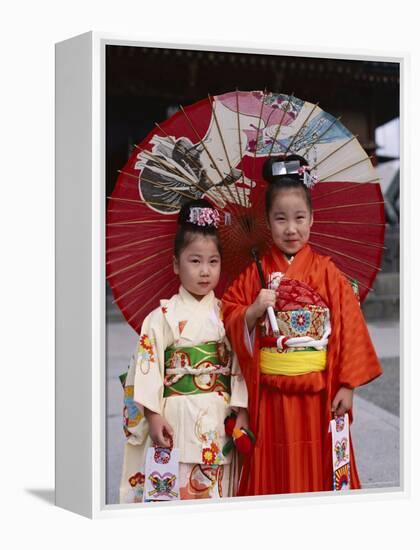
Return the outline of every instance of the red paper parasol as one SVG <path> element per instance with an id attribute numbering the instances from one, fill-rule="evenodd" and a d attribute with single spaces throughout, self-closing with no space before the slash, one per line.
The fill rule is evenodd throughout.
<path id="1" fill-rule="evenodd" d="M 249 254 L 250 246 L 257 246 L 261 254 L 270 243 L 270 234 L 265 222 L 263 200 L 266 185 L 261 178 L 262 165 L 268 156 L 293 152 L 305 157 L 320 181 L 313 189 L 314 219 L 310 243 L 319 253 L 329 255 L 348 277 L 359 282 L 361 300 L 366 296 L 380 265 L 384 235 L 384 216 L 382 195 L 370 160 L 356 139 L 337 119 L 309 102 L 281 94 L 237 91 L 208 98 L 182 109 L 156 128 L 138 145 L 120 174 L 109 202 L 107 224 L 107 276 L 116 302 L 132 327 L 139 332 L 144 315 L 159 304 L 159 299 L 169 297 L 177 291 L 179 283 L 172 270 L 173 242 L 178 211 L 185 201 L 205 196 L 224 213 L 220 230 L 224 248 L 223 266 L 224 276 L 218 288 L 219 294 L 230 279 L 241 271 L 252 259 Z"/>

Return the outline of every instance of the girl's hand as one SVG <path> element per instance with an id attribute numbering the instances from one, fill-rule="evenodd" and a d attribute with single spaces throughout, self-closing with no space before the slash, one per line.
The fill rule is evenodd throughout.
<path id="1" fill-rule="evenodd" d="M 262 316 L 266 311 L 269 306 L 275 307 L 276 297 L 276 291 L 271 289 L 261 289 L 254 303 L 249 306 L 246 312 L 246 316 L 245 316 L 248 328 L 251 331 L 254 327 L 258 318 Z"/>
<path id="2" fill-rule="evenodd" d="M 266 311 L 269 306 L 275 307 L 276 297 L 276 291 L 271 289 L 261 289 L 255 301 L 250 307 L 255 315 L 257 319 L 263 315 Z"/>
<path id="3" fill-rule="evenodd" d="M 236 420 L 235 424 L 235 428 L 239 429 L 244 428 L 248 429 L 249 427 L 249 418 L 247 409 L 243 408 L 239 408 L 238 411 Z"/>
<path id="4" fill-rule="evenodd" d="M 169 423 L 159 414 L 149 410 L 145 408 L 145 416 L 147 420 L 149 427 L 149 433 L 154 445 L 164 447 L 171 447 L 171 438 L 173 435 L 173 430 Z"/>
<path id="5" fill-rule="evenodd" d="M 332 413 L 337 416 L 341 416 L 348 412 L 352 406 L 353 400 L 353 389 L 345 387 L 341 387 L 337 392 L 336 396 L 333 400 L 331 409 Z"/>

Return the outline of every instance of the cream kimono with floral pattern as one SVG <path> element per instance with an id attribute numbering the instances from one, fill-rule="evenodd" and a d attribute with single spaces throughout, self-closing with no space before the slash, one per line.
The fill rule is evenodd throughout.
<path id="1" fill-rule="evenodd" d="M 160 307 L 151 312 L 144 320 L 136 352 L 133 356 L 125 382 L 124 430 L 127 436 L 122 477 L 120 488 L 120 503 L 143 501 L 144 469 L 146 451 L 152 444 L 148 431 L 148 425 L 143 413 L 145 407 L 164 416 L 174 430 L 173 443 L 179 450 L 181 499 L 207 498 L 234 495 L 232 452 L 224 457 L 222 449 L 227 440 L 224 428 L 224 421 L 231 411 L 231 407 L 247 407 L 248 396 L 245 382 L 234 354 L 231 366 L 231 395 L 221 391 L 164 397 L 164 365 L 165 349 L 169 347 L 190 347 L 209 342 L 223 342 L 229 347 L 220 313 L 220 303 L 211 292 L 199 301 L 181 286 L 178 293 L 168 300 L 161 300 Z M 204 451 L 212 448 L 211 459 Z"/>

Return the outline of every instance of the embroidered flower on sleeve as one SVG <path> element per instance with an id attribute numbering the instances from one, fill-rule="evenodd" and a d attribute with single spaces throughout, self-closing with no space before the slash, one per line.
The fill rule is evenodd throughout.
<path id="1" fill-rule="evenodd" d="M 128 481 L 131 487 L 130 492 L 131 494 L 126 502 L 142 502 L 143 500 L 145 476 L 142 472 L 138 472 L 130 477 Z"/>
<path id="2" fill-rule="evenodd" d="M 311 315 L 309 311 L 305 310 L 297 310 L 291 312 L 291 324 L 294 330 L 301 332 L 305 332 L 309 329 L 311 322 Z"/>
<path id="3" fill-rule="evenodd" d="M 218 446 L 215 442 L 212 442 L 210 447 L 213 452 L 217 454 L 220 450 Z"/>
<path id="4" fill-rule="evenodd" d="M 137 473 L 130 477 L 128 481 L 132 487 L 135 487 L 136 485 L 140 485 L 144 484 L 145 478 L 144 474 L 140 472 L 137 472 Z"/>
<path id="5" fill-rule="evenodd" d="M 210 447 L 206 447 L 202 449 L 202 459 L 203 463 L 207 465 L 211 465 L 215 463 L 216 458 L 216 454 Z"/>
<path id="6" fill-rule="evenodd" d="M 153 346 L 151 340 L 147 334 L 143 334 L 140 338 L 138 349 L 138 353 L 139 359 L 146 360 L 144 361 L 154 362 Z"/>
<path id="7" fill-rule="evenodd" d="M 133 399 L 134 395 L 134 386 L 126 386 L 124 390 L 124 410 L 123 414 L 124 418 L 124 426 L 130 428 L 135 427 L 139 423 L 142 418 L 142 414 L 140 412 L 138 408 L 135 404 Z"/>
<path id="8" fill-rule="evenodd" d="M 223 460 L 223 455 L 221 447 L 219 441 L 219 437 L 218 432 L 213 430 L 208 432 L 203 433 L 200 438 L 202 442 L 202 460 L 203 464 L 210 465 L 220 464 Z"/>

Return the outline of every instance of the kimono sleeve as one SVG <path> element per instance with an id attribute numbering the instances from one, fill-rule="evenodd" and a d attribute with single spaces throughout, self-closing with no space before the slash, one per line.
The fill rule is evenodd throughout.
<path id="1" fill-rule="evenodd" d="M 239 361 L 241 365 L 250 360 L 253 353 L 252 347 L 254 343 L 250 337 L 246 324 L 245 317 L 246 312 L 249 306 L 254 300 L 256 295 L 254 266 L 251 266 L 235 280 L 222 297 L 222 307 L 224 324 L 231 344 L 238 356 Z"/>
<path id="2" fill-rule="evenodd" d="M 147 316 L 143 323 L 137 347 L 134 380 L 134 393 L 133 398 L 135 403 L 143 413 L 145 407 L 154 412 L 162 414 L 163 405 L 164 355 L 165 350 L 171 343 L 171 332 L 168 324 L 160 307 Z"/>
<path id="3" fill-rule="evenodd" d="M 374 347 L 358 300 L 349 282 L 336 267 L 329 268 L 329 279 L 335 279 L 335 298 L 336 302 L 333 308 L 333 315 L 332 322 L 339 344 L 338 353 L 336 357 L 336 381 L 338 385 L 353 388 L 366 384 L 381 374 L 382 370 Z"/>
<path id="4" fill-rule="evenodd" d="M 248 408 L 248 393 L 246 383 L 241 371 L 240 367 L 236 353 L 233 353 L 232 356 L 231 379 L 231 395 L 230 406 L 235 407 Z"/>
<path id="5" fill-rule="evenodd" d="M 143 411 L 142 407 L 138 407 L 134 402 L 134 383 L 136 360 L 136 353 L 134 353 L 131 358 L 127 374 L 123 385 L 124 387 L 124 401 L 123 422 L 124 432 L 127 438 L 127 442 L 133 445 L 141 445 L 144 441 L 148 433 L 148 426 Z"/>

